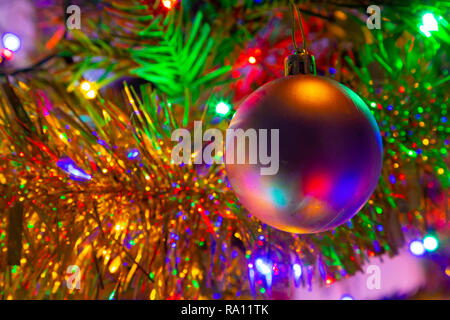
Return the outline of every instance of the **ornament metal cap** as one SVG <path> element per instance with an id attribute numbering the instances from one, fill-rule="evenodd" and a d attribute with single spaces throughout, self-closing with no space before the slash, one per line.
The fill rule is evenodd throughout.
<path id="1" fill-rule="evenodd" d="M 300 74 L 305 74 L 303 75 L 309 74 L 316 75 L 316 71 L 315 62 L 314 56 L 310 54 L 307 50 L 304 49 L 300 51 L 286 57 L 285 60 L 285 76 L 295 75 Z"/>

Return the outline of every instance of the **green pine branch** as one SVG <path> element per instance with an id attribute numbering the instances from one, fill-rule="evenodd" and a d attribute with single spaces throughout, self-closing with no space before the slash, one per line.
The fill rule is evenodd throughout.
<path id="1" fill-rule="evenodd" d="M 159 19 L 154 20 L 145 30 L 141 31 L 139 35 L 144 38 L 159 38 L 158 45 L 130 49 L 132 58 L 141 66 L 131 71 L 133 73 L 151 82 L 160 90 L 165 93 L 171 98 L 179 98 L 185 95 L 186 89 L 194 93 L 198 93 L 199 86 L 212 87 L 219 79 L 223 75 L 231 70 L 231 66 L 222 66 L 215 69 L 208 65 L 208 59 L 213 53 L 214 41 L 210 34 L 211 29 L 209 25 L 202 22 L 203 15 L 198 12 L 189 30 L 184 31 L 180 22 L 170 23 L 172 16 L 168 15 L 161 25 Z"/>

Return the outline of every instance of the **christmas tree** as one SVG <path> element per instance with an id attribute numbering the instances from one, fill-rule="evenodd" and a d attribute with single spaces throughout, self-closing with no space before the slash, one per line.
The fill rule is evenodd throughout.
<path id="1" fill-rule="evenodd" d="M 284 59 L 293 52 L 291 3 L 287 1 L 226 0 L 208 1 L 172 0 L 107 0 L 81 3 L 71 11 L 64 0 L 39 5 L 39 18 L 46 41 L 37 45 L 43 53 L 26 66 L 14 67 L 14 40 L 3 41 L 0 75 L 0 298 L 17 299 L 209 299 L 271 298 L 301 286 L 327 286 L 358 273 L 372 256 L 393 257 L 413 240 L 429 236 L 444 242 L 448 233 L 448 168 L 449 128 L 447 124 L 449 24 L 447 2 L 432 6 L 424 1 L 390 1 L 380 7 L 379 27 L 370 18 L 369 1 L 296 1 L 302 13 L 304 33 L 296 30 L 293 39 L 303 39 L 314 56 L 318 75 L 334 79 L 355 91 L 366 102 L 380 129 L 384 151 L 381 176 L 371 198 L 353 219 L 329 231 L 306 235 L 280 231 L 260 221 L 240 203 L 227 178 L 224 164 L 174 164 L 172 132 L 177 129 L 193 130 L 195 121 L 202 121 L 204 131 L 211 128 L 225 132 L 241 100 L 267 82 L 284 76 Z"/>

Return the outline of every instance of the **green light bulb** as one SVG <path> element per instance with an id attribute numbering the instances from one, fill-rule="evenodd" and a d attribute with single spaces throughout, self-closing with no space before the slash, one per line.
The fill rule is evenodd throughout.
<path id="1" fill-rule="evenodd" d="M 437 21 L 432 13 L 428 13 L 424 15 L 422 19 L 423 23 L 423 26 L 429 31 L 438 31 L 438 25 Z"/>
<path id="2" fill-rule="evenodd" d="M 427 13 L 423 15 L 422 20 L 422 25 L 420 25 L 419 29 L 426 37 L 430 37 L 431 35 L 430 31 L 437 31 L 439 30 L 437 21 L 432 13 Z"/>
<path id="3" fill-rule="evenodd" d="M 428 235 L 423 239 L 423 243 L 424 247 L 427 251 L 432 251 L 430 252 L 437 250 L 439 246 L 439 242 L 436 236 Z"/>
<path id="4" fill-rule="evenodd" d="M 216 106 L 216 113 L 223 115 L 226 115 L 230 110 L 230 106 L 226 103 L 221 101 Z"/>

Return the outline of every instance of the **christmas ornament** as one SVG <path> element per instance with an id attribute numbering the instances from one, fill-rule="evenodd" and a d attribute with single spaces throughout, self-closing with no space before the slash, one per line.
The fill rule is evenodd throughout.
<path id="1" fill-rule="evenodd" d="M 272 81 L 260 88 L 243 101 L 230 123 L 229 129 L 255 130 L 260 133 L 262 129 L 279 129 L 279 171 L 272 175 L 261 175 L 261 168 L 267 167 L 260 159 L 254 163 L 248 162 L 250 148 L 247 143 L 245 150 L 246 154 L 246 163 L 226 162 L 227 175 L 231 185 L 243 206 L 252 214 L 267 224 L 281 230 L 294 233 L 317 233 L 335 228 L 351 218 L 359 211 L 370 197 L 376 186 L 382 166 L 382 146 L 380 133 L 375 120 L 367 106 L 358 95 L 345 86 L 331 79 L 315 75 L 314 59 L 307 51 L 296 48 L 296 52 L 285 60 L 286 77 Z M 225 154 L 242 152 L 233 141 L 227 139 L 226 143 Z M 261 144 L 267 141 L 258 141 L 258 149 Z M 266 150 L 277 149 L 265 146 Z"/>

